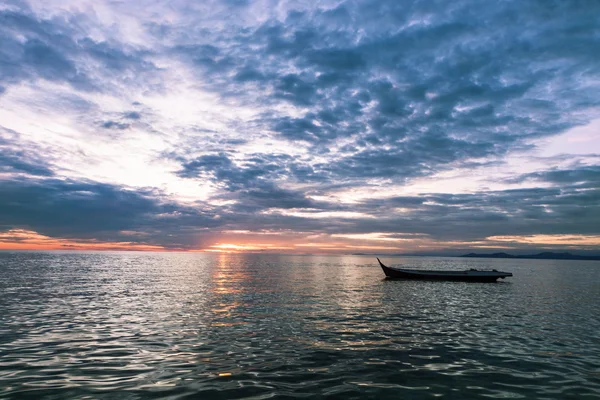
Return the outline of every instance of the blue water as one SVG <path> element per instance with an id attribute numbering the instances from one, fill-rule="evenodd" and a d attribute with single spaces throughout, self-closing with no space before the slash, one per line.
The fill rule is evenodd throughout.
<path id="1" fill-rule="evenodd" d="M 493 268 L 514 273 L 514 277 L 495 284 L 483 283 L 386 281 L 372 256 L 303 256 L 136 253 L 0 252 L 0 398 L 93 398 L 97 399 L 186 398 L 380 398 L 517 398 L 562 399 L 600 398 L 600 261 L 495 260 L 450 258 L 384 257 L 386 264 L 417 268 Z"/>

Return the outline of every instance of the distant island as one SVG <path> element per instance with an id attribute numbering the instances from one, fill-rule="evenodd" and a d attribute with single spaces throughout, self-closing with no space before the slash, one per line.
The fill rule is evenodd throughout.
<path id="1" fill-rule="evenodd" d="M 600 255 L 578 255 L 567 252 L 542 252 L 537 254 L 525 255 L 514 255 L 502 252 L 496 253 L 470 253 L 458 256 L 459 255 L 437 254 L 384 254 L 362 253 L 353 253 L 350 255 L 359 256 L 368 256 L 379 257 L 383 256 L 400 257 L 414 256 L 425 257 L 431 256 L 436 257 L 456 257 L 479 258 L 489 258 L 512 259 L 536 259 L 559 260 L 600 260 Z"/>
<path id="2" fill-rule="evenodd" d="M 585 256 L 577 255 L 566 252 L 559 253 L 551 252 L 544 252 L 536 254 L 530 255 L 512 255 L 507 253 L 499 252 L 500 253 L 483 254 L 471 253 L 460 256 L 460 257 L 481 258 L 501 258 L 524 259 L 541 259 L 564 260 L 600 260 L 600 256 Z"/>

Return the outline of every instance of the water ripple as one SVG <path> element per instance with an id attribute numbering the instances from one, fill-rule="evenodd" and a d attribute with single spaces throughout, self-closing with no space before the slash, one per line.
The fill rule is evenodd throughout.
<path id="1" fill-rule="evenodd" d="M 600 310 L 599 263 L 590 262 L 539 262 L 535 260 L 493 260 L 451 259 L 419 258 L 396 259 L 396 264 L 429 268 L 494 268 L 514 271 L 515 279 L 499 284 L 385 281 L 370 257 L 294 257 L 290 256 L 112 253 L 36 253 L 0 252 L 0 398 L 125 398 L 250 398 L 255 399 L 315 397 L 348 398 L 434 398 L 600 398 Z"/>

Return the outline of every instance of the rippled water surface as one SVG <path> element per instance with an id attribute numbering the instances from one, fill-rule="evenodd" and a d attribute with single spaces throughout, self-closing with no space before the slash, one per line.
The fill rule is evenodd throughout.
<path id="1" fill-rule="evenodd" d="M 230 398 L 436 398 L 522 398 L 561 399 L 600 398 L 600 261 L 495 260 L 450 258 L 383 258 L 390 265 L 420 268 L 494 268 L 515 273 L 513 278 L 495 284 L 481 283 L 386 281 L 373 256 L 305 256 L 119 253 L 0 252 L 0 398 Z"/>

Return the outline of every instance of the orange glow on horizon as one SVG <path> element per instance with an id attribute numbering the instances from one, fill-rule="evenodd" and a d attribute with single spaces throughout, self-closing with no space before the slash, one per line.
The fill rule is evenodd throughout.
<path id="1" fill-rule="evenodd" d="M 24 229 L 15 229 L 0 233 L 0 250 L 73 250 L 88 251 L 92 250 L 170 252 L 178 251 L 193 252 L 228 253 L 332 254 L 369 253 L 405 253 L 450 251 L 454 249 L 501 249 L 509 251 L 526 247 L 549 248 L 560 246 L 564 249 L 592 250 L 600 245 L 600 235 L 534 235 L 512 236 L 491 236 L 481 240 L 464 241 L 436 240 L 426 235 L 405 233 L 401 234 L 390 234 L 377 232 L 360 234 L 319 234 L 303 232 L 296 233 L 288 231 L 278 234 L 271 232 L 228 231 L 214 234 L 219 238 L 218 242 L 195 248 L 176 248 L 144 243 L 127 241 L 121 242 L 102 242 L 95 239 L 69 239 L 55 238 Z M 143 233 L 129 232 L 133 236 L 143 236 Z"/>
<path id="2" fill-rule="evenodd" d="M 136 251 L 168 251 L 170 250 L 162 246 L 143 244 L 132 242 L 99 242 L 95 240 L 80 240 L 58 239 L 43 235 L 36 232 L 23 229 L 15 229 L 0 233 L 0 250 L 113 250 Z"/>

